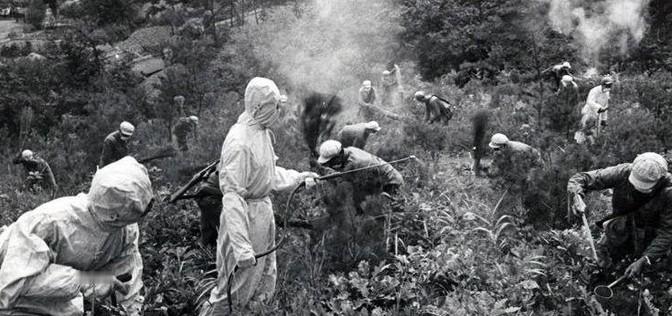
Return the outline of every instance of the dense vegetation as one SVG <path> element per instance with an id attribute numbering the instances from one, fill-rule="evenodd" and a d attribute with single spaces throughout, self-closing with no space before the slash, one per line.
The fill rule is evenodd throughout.
<path id="1" fill-rule="evenodd" d="M 630 315 L 670 308 L 670 274 L 647 272 L 640 282 L 617 288 L 615 298 L 604 302 L 592 295 L 593 286 L 615 280 L 622 271 L 600 271 L 591 262 L 584 237 L 566 219 L 566 180 L 575 172 L 632 160 L 638 152 L 651 151 L 666 153 L 671 145 L 672 63 L 672 3 L 662 0 L 624 2 L 646 4 L 639 21 L 646 26 L 641 38 L 611 24 L 605 45 L 587 50 L 580 29 L 564 33 L 550 15 L 556 1 L 495 0 L 250 1 L 154 1 L 142 7 L 132 0 L 92 0 L 60 8 L 60 14 L 70 26 L 33 32 L 0 47 L 0 161 L 7 171 L 0 184 L 0 224 L 6 224 L 48 199 L 48 194 L 21 192 L 22 173 L 10 160 L 28 147 L 50 162 L 60 186 L 59 196 L 85 191 L 99 159 L 103 138 L 124 119 L 137 125 L 132 152 L 142 158 L 170 144 L 170 129 L 179 114 L 172 97 L 185 95 L 187 113 L 200 116 L 199 136 L 189 152 L 148 164 L 157 196 L 164 197 L 189 178 L 194 170 L 218 157 L 224 137 L 242 109 L 241 94 L 247 81 L 256 75 L 272 78 L 291 99 L 275 129 L 278 165 L 307 170 L 309 152 L 300 133 L 300 101 L 307 91 L 337 93 L 347 105 L 337 124 L 360 121 L 355 96 L 361 80 L 370 79 L 378 86 L 381 71 L 392 60 L 401 66 L 406 97 L 402 106 L 385 108 L 403 116 L 401 121 L 379 118 L 384 130 L 372 137 L 367 149 L 388 160 L 415 154 L 425 163 L 400 165 L 407 181 L 396 212 L 389 215 L 387 203 L 373 198 L 360 216 L 337 203 L 353 189 L 345 185 L 329 185 L 315 192 L 301 192 L 291 207 L 330 214 L 332 221 L 311 231 L 295 228 L 279 230 L 291 239 L 279 252 L 278 292 L 271 306 L 260 307 L 259 314 L 410 315 Z M 171 205 L 161 202 L 142 224 L 146 312 L 158 315 L 192 315 L 213 278 L 214 254 L 198 245 L 198 207 L 190 200 Z M 498 131 L 541 149 L 546 167 L 529 180 L 533 202 L 503 213 L 499 206 L 506 197 L 505 188 L 491 179 L 476 177 L 467 170 L 472 143 L 471 116 L 484 109 L 490 113 L 488 136 Z M 552 109 L 556 105 L 555 86 L 542 71 L 565 60 L 571 61 L 582 99 L 599 80 L 598 74 L 613 73 L 618 79 L 612 93 L 609 125 L 594 146 L 578 146 L 564 130 L 576 128 L 575 118 L 559 122 Z M 448 126 L 421 125 L 422 111 L 410 98 L 417 88 L 440 94 L 455 104 L 458 112 Z M 134 69 L 138 55 L 160 56 L 166 46 L 173 50 L 172 62 L 163 70 L 163 79 L 147 78 Z M 608 211 L 607 197 L 595 193 L 589 200 L 592 220 Z M 610 1 L 568 1 L 599 16 Z M 531 129 L 522 129 L 513 109 L 522 105 Z M 137 31 L 168 29 L 166 39 L 151 33 L 142 41 Z M 285 213 L 286 193 L 274 196 L 276 212 Z M 118 57 L 107 46 L 130 47 Z M 645 288 L 652 297 L 638 305 Z M 27 58 L 30 53 L 39 53 L 44 59 Z M 43 7 L 42 3 L 34 0 L 31 7 Z"/>

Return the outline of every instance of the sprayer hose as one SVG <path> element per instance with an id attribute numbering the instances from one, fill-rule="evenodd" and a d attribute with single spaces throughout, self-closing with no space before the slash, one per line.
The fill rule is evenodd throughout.
<path id="1" fill-rule="evenodd" d="M 303 188 L 305 187 L 305 182 L 301 182 L 301 183 L 293 189 L 288 198 L 285 207 L 285 215 L 283 220 L 283 224 L 286 230 L 287 229 L 289 220 L 293 212 L 290 207 L 291 202 L 296 194 Z M 254 255 L 255 259 L 259 259 L 268 255 L 274 252 L 282 246 L 286 241 L 286 234 L 283 234 L 278 242 L 274 246 L 263 252 Z M 235 273 L 238 269 L 237 265 L 233 272 L 229 275 L 227 287 L 227 299 L 229 306 L 229 312 L 233 314 L 232 289 L 232 285 L 233 277 Z"/>

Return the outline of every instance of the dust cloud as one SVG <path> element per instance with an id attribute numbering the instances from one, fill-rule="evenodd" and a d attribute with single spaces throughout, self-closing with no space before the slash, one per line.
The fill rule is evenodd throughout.
<path id="1" fill-rule="evenodd" d="M 560 33 L 571 36 L 577 41 L 581 48 L 582 57 L 589 63 L 599 63 L 599 54 L 602 49 L 612 45 L 616 46 L 620 54 L 625 55 L 630 49 L 641 41 L 648 26 L 646 20 L 647 8 L 650 0 L 604 0 L 598 1 L 576 0 L 540 0 L 549 3 L 550 7 L 548 18 L 553 28 Z"/>

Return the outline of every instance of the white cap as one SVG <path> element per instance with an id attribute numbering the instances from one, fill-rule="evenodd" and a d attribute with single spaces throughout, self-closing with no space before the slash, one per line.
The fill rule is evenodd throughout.
<path id="1" fill-rule="evenodd" d="M 569 62 L 565 61 L 560 65 L 564 68 L 567 68 L 571 69 L 571 66 Z"/>
<path id="2" fill-rule="evenodd" d="M 174 101 L 182 101 L 182 103 L 185 99 L 184 96 L 180 95 L 178 95 L 174 97 Z"/>
<path id="3" fill-rule="evenodd" d="M 327 140 L 320 145 L 319 152 L 320 155 L 317 161 L 319 164 L 323 164 L 327 162 L 336 156 L 340 153 L 342 148 L 342 144 L 338 141 L 334 140 Z"/>
<path id="4" fill-rule="evenodd" d="M 369 80 L 365 80 L 364 82 L 363 80 L 362 86 L 367 88 L 371 88 L 372 86 L 372 82 Z"/>
<path id="5" fill-rule="evenodd" d="M 491 138 L 491 140 L 489 144 L 489 147 L 494 148 L 499 148 L 506 145 L 509 141 L 508 137 L 503 134 L 499 133 L 495 133 Z"/>
<path id="6" fill-rule="evenodd" d="M 135 128 L 132 124 L 126 121 L 123 121 L 120 125 L 119 130 L 121 134 L 125 136 L 129 136 L 129 137 L 133 135 Z"/>
<path id="7" fill-rule="evenodd" d="M 34 154 L 31 150 L 25 149 L 27 150 L 23 150 L 21 154 L 22 159 L 32 159 L 34 155 Z"/>
<path id="8" fill-rule="evenodd" d="M 425 92 L 423 91 L 417 91 L 416 93 L 415 91 L 414 98 L 417 100 L 422 97 L 423 99 L 425 96 Z"/>
<path id="9" fill-rule="evenodd" d="M 387 76 L 391 75 L 391 72 L 387 70 L 384 70 L 382 73 L 382 75 Z"/>
<path id="10" fill-rule="evenodd" d="M 375 130 L 377 132 L 381 130 L 381 128 L 378 123 L 379 122 L 373 121 L 371 121 L 365 124 L 365 125 L 367 129 Z"/>
<path id="11" fill-rule="evenodd" d="M 563 75 L 561 79 L 562 82 L 568 83 L 573 81 L 573 77 L 569 75 Z"/>
<path id="12" fill-rule="evenodd" d="M 199 122 L 199 120 L 197 116 L 192 116 L 194 115 L 190 116 L 189 117 L 189 118 L 192 122 L 197 123 Z"/>
<path id="13" fill-rule="evenodd" d="M 628 180 L 638 191 L 643 192 L 650 191 L 667 172 L 667 161 L 660 155 L 652 152 L 648 152 L 637 156 L 632 164 L 632 169 Z"/>
<path id="14" fill-rule="evenodd" d="M 602 77 L 601 82 L 602 85 L 609 84 L 613 84 L 614 80 L 612 76 L 610 75 L 604 75 L 606 76 Z"/>

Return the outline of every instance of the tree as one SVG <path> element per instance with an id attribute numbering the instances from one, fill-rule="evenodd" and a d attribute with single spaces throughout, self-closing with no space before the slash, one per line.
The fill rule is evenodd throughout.
<path id="1" fill-rule="evenodd" d="M 132 24 L 135 17 L 136 17 L 137 13 L 133 0 L 89 0 L 80 2 L 81 4 L 83 13 L 97 25 L 120 24 Z"/>
<path id="2" fill-rule="evenodd" d="M 403 0 L 402 25 L 406 28 L 401 38 L 407 42 L 411 53 L 417 57 L 420 71 L 425 80 L 436 78 L 452 71 L 458 71 L 463 84 L 472 78 L 493 80 L 499 71 L 505 69 L 519 69 L 522 73 L 536 72 L 541 67 L 547 67 L 549 63 L 560 55 L 565 59 L 570 59 L 575 55 L 563 36 L 551 31 L 546 21 L 544 4 L 520 0 L 488 0 L 480 1 L 458 0 L 441 1 L 437 0 Z"/>
<path id="3" fill-rule="evenodd" d="M 42 0 L 31 0 L 26 11 L 25 17 L 25 21 L 37 29 L 42 29 L 42 23 L 45 17 L 46 13 L 45 14 L 46 6 Z"/>

